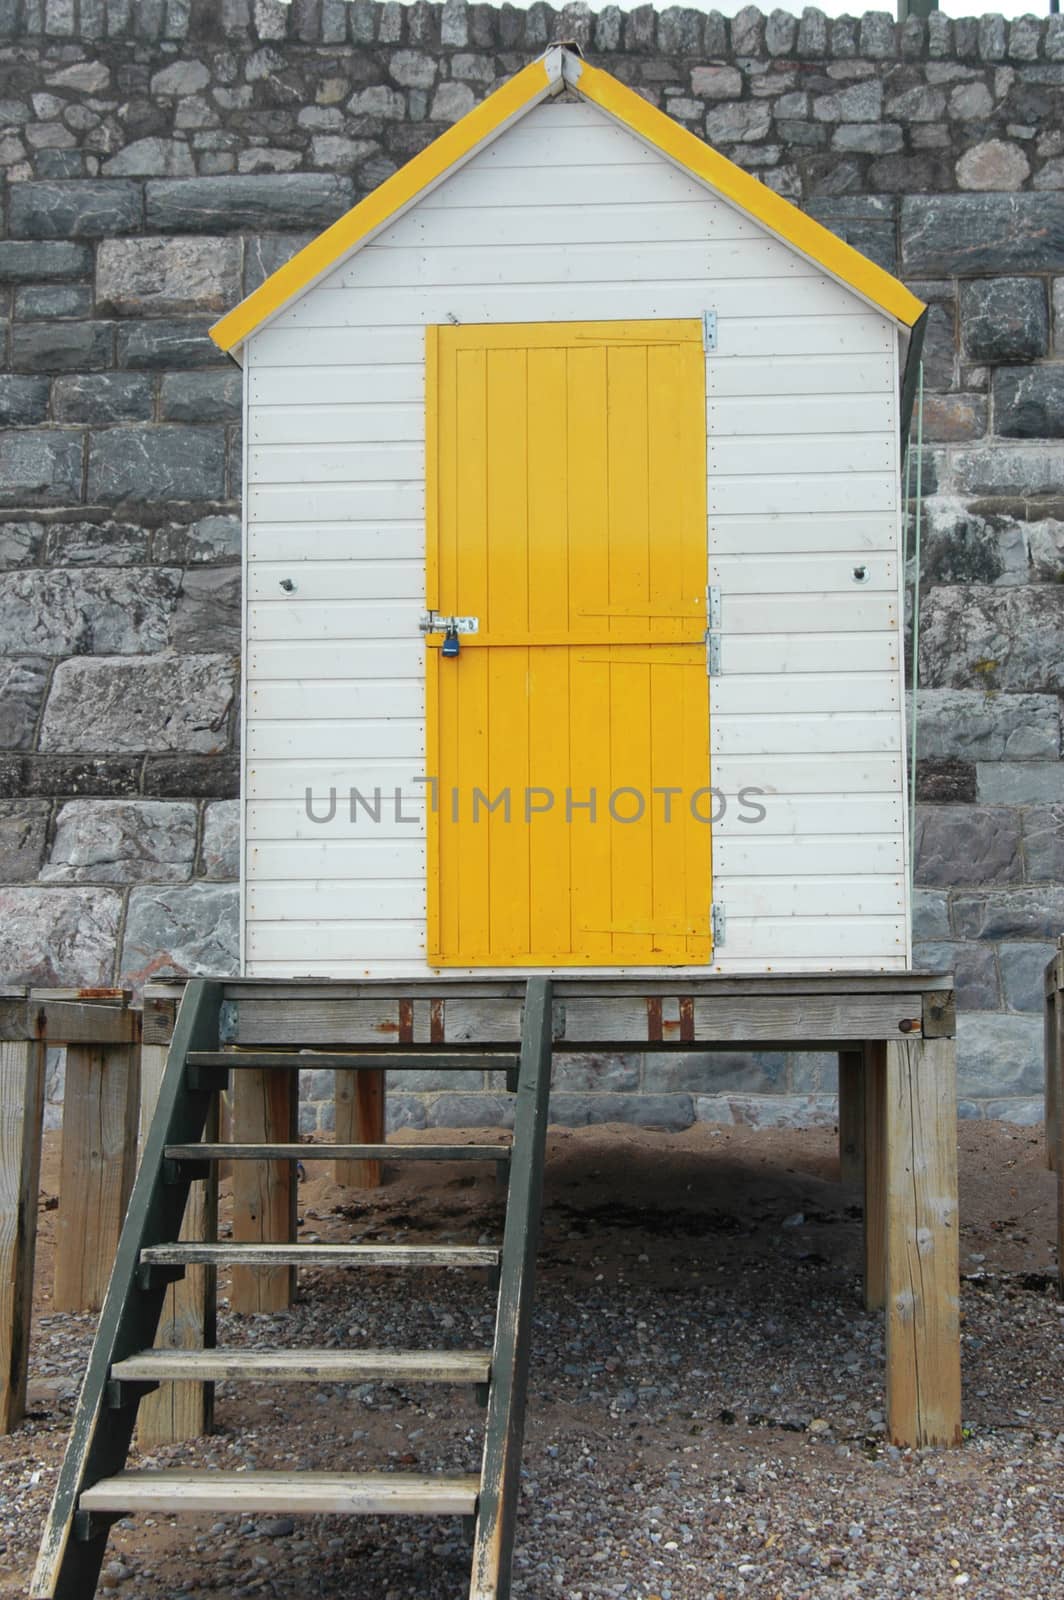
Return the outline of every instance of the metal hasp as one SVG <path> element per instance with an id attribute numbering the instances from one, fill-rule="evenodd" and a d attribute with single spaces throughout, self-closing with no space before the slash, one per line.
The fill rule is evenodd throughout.
<path id="1" fill-rule="evenodd" d="M 424 634 L 471 634 L 479 631 L 479 618 L 471 616 L 444 616 L 430 609 L 419 617 L 419 631 Z"/>

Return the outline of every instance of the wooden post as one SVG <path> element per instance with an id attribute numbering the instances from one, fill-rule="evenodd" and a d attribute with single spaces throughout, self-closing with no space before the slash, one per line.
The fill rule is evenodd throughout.
<path id="1" fill-rule="evenodd" d="M 27 1372 L 32 1307 L 45 1074 L 45 1047 L 34 1040 L 0 1041 L 0 1434 L 13 1431 L 25 1415 Z"/>
<path id="2" fill-rule="evenodd" d="M 349 1072 L 338 1071 L 335 1076 L 335 1137 L 338 1143 L 366 1144 L 382 1144 L 385 1139 L 385 1071 L 369 1069 Z M 382 1179 L 382 1163 L 377 1160 L 337 1160 L 334 1164 L 335 1182 L 354 1188 L 363 1189 L 380 1186 Z"/>
<path id="3" fill-rule="evenodd" d="M 137 1414 L 136 1431 L 139 1448 L 145 1451 L 210 1432 L 213 1419 L 214 1384 L 183 1380 L 162 1383 L 158 1389 L 142 1397 Z M 154 1346 L 169 1349 L 200 1349 L 214 1345 L 216 1338 L 216 1267 L 194 1264 L 187 1268 L 184 1278 L 168 1286 Z M 181 1240 L 212 1241 L 217 1236 L 217 1182 L 213 1173 L 211 1178 L 192 1182 L 180 1236 Z M 169 1048 L 168 1041 L 143 1044 L 141 1062 L 140 1145 L 142 1151 L 155 1110 Z M 152 1003 L 153 1025 L 148 1035 L 153 1041 L 172 1031 L 181 988 L 154 984 L 144 1000 Z M 209 1114 L 205 1138 L 215 1138 L 216 1103 Z"/>
<path id="4" fill-rule="evenodd" d="M 102 1305 L 134 1176 L 136 1153 L 139 1062 L 133 1044 L 78 1044 L 68 1044 L 64 1090 L 61 1170 L 53 1303 L 56 1311 L 98 1310 Z"/>
<path id="5" fill-rule="evenodd" d="M 900 1446 L 956 1445 L 961 1442 L 961 1423 L 955 1042 L 954 1038 L 916 1038 L 887 1044 L 885 1109 L 886 1179 L 888 1215 L 886 1348 L 887 1358 L 887 1424 L 890 1441 Z"/>
<path id="6" fill-rule="evenodd" d="M 1064 1098 L 1064 993 L 1064 936 L 1058 942 L 1058 950 L 1045 969 L 1044 998 L 1045 1122 L 1046 1164 L 1050 1170 L 1056 1169 L 1062 1105 Z"/>
<path id="7" fill-rule="evenodd" d="M 869 1309 L 880 1309 L 885 1303 L 886 1285 L 887 1205 L 885 1181 L 885 1128 L 886 1044 L 872 1041 L 864 1047 L 864 1286 L 865 1305 Z"/>
<path id="8" fill-rule="evenodd" d="M 233 1241 L 289 1243 L 296 1237 L 297 1196 L 295 1164 L 292 1160 L 276 1161 L 238 1161 L 233 1163 Z M 231 1138 L 236 1143 L 284 1143 L 294 1141 L 297 1132 L 298 1074 L 290 1070 L 237 1068 L 231 1072 Z M 232 1267 L 230 1309 L 243 1313 L 288 1309 L 295 1291 L 296 1267 L 258 1268 L 236 1265 Z"/>
<path id="9" fill-rule="evenodd" d="M 865 1164 L 865 1074 L 863 1053 L 859 1051 L 839 1051 L 838 1056 L 838 1117 L 840 1180 L 845 1187 L 861 1188 L 864 1182 Z"/>

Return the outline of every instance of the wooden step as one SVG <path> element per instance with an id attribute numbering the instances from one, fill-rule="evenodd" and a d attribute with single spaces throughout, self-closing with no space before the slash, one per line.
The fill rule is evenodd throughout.
<path id="1" fill-rule="evenodd" d="M 432 1515 L 470 1516 L 475 1512 L 480 1483 L 473 1475 L 356 1474 L 332 1471 L 272 1471 L 174 1470 L 166 1471 L 134 1470 L 103 1479 L 81 1493 L 78 1509 L 91 1512 L 216 1513 L 230 1512 L 311 1514 Z"/>
<path id="2" fill-rule="evenodd" d="M 412 1161 L 462 1161 L 505 1162 L 510 1160 L 511 1148 L 509 1144 L 488 1145 L 400 1144 L 344 1144 L 340 1143 L 282 1144 L 204 1143 L 166 1146 L 165 1154 L 168 1159 L 198 1161 L 248 1160 L 296 1160 L 304 1162 L 356 1159 Z"/>
<path id="3" fill-rule="evenodd" d="M 436 1048 L 408 1048 L 397 1046 L 384 1046 L 379 1048 L 362 1048 L 347 1052 L 234 1050 L 218 1052 L 191 1052 L 185 1057 L 188 1066 L 210 1069 L 249 1068 L 259 1070 L 417 1070 L 450 1071 L 483 1070 L 512 1071 L 518 1067 L 519 1057 L 516 1052 L 501 1052 L 477 1046 Z"/>
<path id="4" fill-rule="evenodd" d="M 135 1382 L 244 1380 L 251 1382 L 364 1382 L 387 1381 L 478 1385 L 490 1380 L 491 1353 L 487 1351 L 454 1351 L 307 1349 L 214 1349 L 184 1350 L 148 1349 L 111 1365 L 111 1378 Z"/>
<path id="5" fill-rule="evenodd" d="M 300 1243 L 246 1243 L 232 1242 L 183 1242 L 151 1246 L 141 1251 L 141 1263 L 165 1265 L 241 1265 L 263 1267 L 295 1266 L 390 1267 L 496 1267 L 500 1261 L 500 1248 L 493 1246 L 421 1246 Z"/>

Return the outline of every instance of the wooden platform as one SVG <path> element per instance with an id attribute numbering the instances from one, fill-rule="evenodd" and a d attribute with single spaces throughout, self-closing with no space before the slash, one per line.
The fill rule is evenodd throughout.
<path id="1" fill-rule="evenodd" d="M 704 1093 L 714 1090 L 714 1052 L 743 1050 L 831 1051 L 838 1053 L 840 1153 L 843 1181 L 863 1188 L 865 1200 L 865 1293 L 868 1306 L 886 1309 L 888 1433 L 897 1444 L 953 1444 L 960 1440 L 954 1001 L 950 975 L 916 972 L 752 977 L 556 978 L 553 984 L 553 1048 L 570 1052 L 624 1048 L 704 1054 Z M 295 1246 L 295 1161 L 333 1158 L 339 1181 L 362 1186 L 379 1183 L 384 1158 L 508 1160 L 507 1146 L 388 1147 L 384 1133 L 387 1073 L 427 1045 L 448 1070 L 473 1064 L 509 1070 L 519 1038 L 524 979 L 439 977 L 405 981 L 223 980 L 220 1044 L 195 1070 L 228 1076 L 235 1212 L 234 1239 L 215 1242 L 212 1173 L 224 1153 L 209 1130 L 205 1147 L 174 1147 L 170 1158 L 201 1163 L 180 1244 L 169 1247 L 168 1261 L 186 1267 L 185 1280 L 171 1285 L 161 1344 L 189 1348 L 213 1343 L 211 1274 L 219 1262 L 233 1266 L 233 1308 L 273 1310 L 290 1304 L 296 1266 L 336 1247 Z M 70 1042 L 85 1067 L 82 1097 L 99 1098 L 102 1073 L 110 1071 L 127 1107 L 140 1025 L 116 994 L 99 1002 L 23 989 L 5 994 L 0 1011 L 8 1168 L 15 1172 L 0 1190 L 0 1238 L 22 1266 L 5 1277 L 17 1290 L 0 1294 L 0 1342 L 8 1353 L 8 1426 L 21 1411 L 27 1317 L 26 1262 L 33 1262 L 27 1196 L 35 1190 L 33 1140 L 17 1145 L 10 1132 L 16 1100 L 26 1127 L 40 1116 L 44 1043 Z M 165 1387 L 140 1409 L 147 1444 L 196 1433 L 209 1422 L 209 1384 L 186 1381 Z M 335 1071 L 338 1145 L 301 1147 L 294 1133 L 298 1069 Z M 143 1007 L 143 1125 L 174 1027 L 182 984 L 149 985 Z M 429 1248 L 421 1255 L 390 1248 L 351 1254 L 351 1264 L 414 1265 L 446 1256 Z M 120 1188 L 128 1182 L 127 1162 L 99 1179 Z M 261 1160 L 264 1145 L 283 1146 L 284 1160 Z M 1057 1096 L 1058 1067 L 1046 1087 Z"/>

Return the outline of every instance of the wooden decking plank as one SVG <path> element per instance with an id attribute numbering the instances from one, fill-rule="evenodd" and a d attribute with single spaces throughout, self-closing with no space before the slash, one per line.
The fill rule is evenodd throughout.
<path id="1" fill-rule="evenodd" d="M 81 1494 L 79 1509 L 84 1511 L 176 1513 L 246 1511 L 305 1514 L 440 1515 L 470 1515 L 475 1511 L 480 1481 L 473 1475 L 358 1474 L 323 1471 L 161 1471 L 124 1471 L 100 1481 Z"/>
<path id="2" fill-rule="evenodd" d="M 490 1377 L 491 1355 L 489 1351 L 449 1350 L 390 1350 L 300 1349 L 291 1347 L 282 1349 L 257 1349 L 145 1350 L 112 1366 L 111 1378 L 129 1381 L 170 1382 L 188 1379 L 196 1382 L 234 1380 L 254 1382 L 359 1382 L 388 1381 L 469 1384 L 484 1384 Z"/>
<path id="3" fill-rule="evenodd" d="M 194 1264 L 241 1265 L 273 1268 L 283 1266 L 491 1267 L 498 1264 L 500 1253 L 498 1247 L 476 1246 L 418 1246 L 300 1243 L 293 1244 L 248 1242 L 205 1243 L 192 1241 L 152 1246 L 141 1253 L 142 1262 L 167 1265 Z"/>
<path id="4" fill-rule="evenodd" d="M 395 1046 L 339 1052 L 334 1051 L 242 1050 L 192 1053 L 189 1058 L 189 1066 L 214 1069 L 374 1071 L 379 1070 L 430 1070 L 434 1071 L 509 1070 L 517 1065 L 518 1053 L 494 1051 L 476 1045 L 466 1048 L 435 1051 L 425 1047 L 411 1049 Z"/>
<path id="5" fill-rule="evenodd" d="M 307 1161 L 369 1158 L 390 1161 L 506 1161 L 510 1159 L 510 1144 L 481 1144 L 459 1145 L 399 1143 L 371 1144 L 318 1143 L 314 1144 L 251 1144 L 226 1142 L 168 1146 L 165 1154 L 169 1159 L 205 1161 L 280 1159 Z"/>

